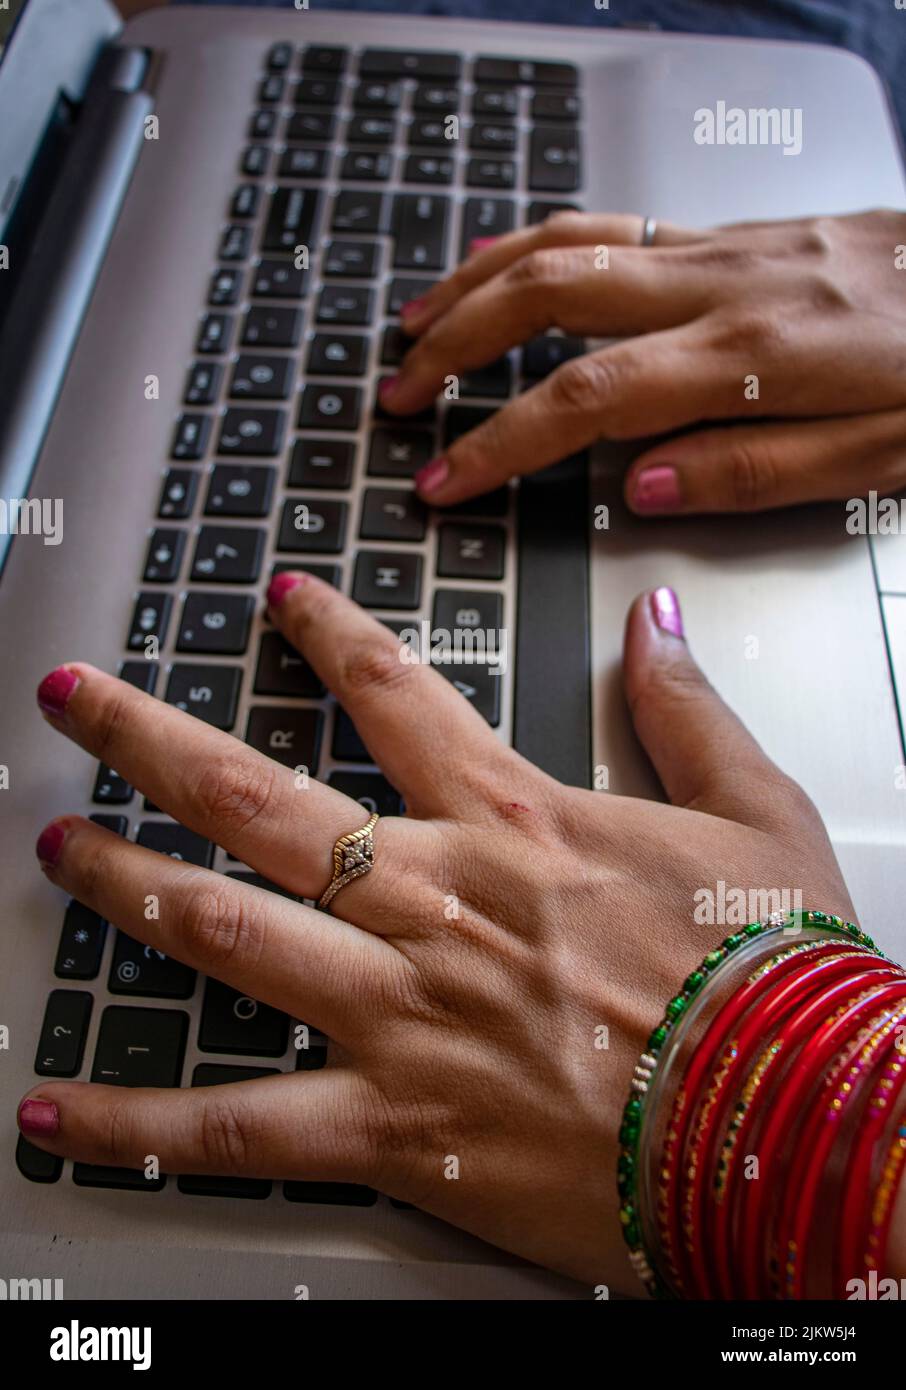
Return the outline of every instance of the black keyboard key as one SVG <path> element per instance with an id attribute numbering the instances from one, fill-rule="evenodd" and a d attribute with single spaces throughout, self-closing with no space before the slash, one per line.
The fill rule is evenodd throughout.
<path id="1" fill-rule="evenodd" d="M 210 416 L 202 414 L 184 414 L 179 417 L 174 433 L 171 454 L 172 458 L 189 461 L 197 461 L 202 458 L 206 450 L 212 427 L 212 420 Z"/>
<path id="2" fill-rule="evenodd" d="M 108 983 L 108 991 L 113 994 L 130 995 L 159 998 L 189 999 L 195 990 L 196 971 L 156 949 L 136 941 L 121 932 L 117 932 Z"/>
<path id="3" fill-rule="evenodd" d="M 148 650 L 146 643 L 148 638 L 154 638 L 160 646 L 164 644 L 170 615 L 172 608 L 172 597 L 168 594 L 143 591 L 138 594 L 127 641 L 127 645 L 130 650 Z"/>
<path id="4" fill-rule="evenodd" d="M 473 96 L 471 109 L 473 117 L 488 118 L 498 121 L 518 116 L 519 106 L 518 93 L 511 88 L 486 86 L 476 88 Z"/>
<path id="5" fill-rule="evenodd" d="M 143 575 L 144 582 L 174 583 L 178 578 L 185 547 L 186 533 L 182 530 L 162 527 L 154 529 L 150 538 Z"/>
<path id="6" fill-rule="evenodd" d="M 100 967 L 100 959 L 104 952 L 104 943 L 107 939 L 107 924 L 103 918 L 73 898 L 67 907 L 67 913 L 64 917 L 54 974 L 62 980 L 96 980 Z"/>
<path id="7" fill-rule="evenodd" d="M 158 664 L 154 661 L 145 659 L 137 661 L 126 661 L 121 664 L 118 674 L 119 678 L 131 686 L 148 694 L 153 694 L 156 686 Z"/>
<path id="8" fill-rule="evenodd" d="M 39 1149 L 20 1135 L 17 1142 L 16 1153 L 16 1164 L 19 1171 L 29 1181 L 44 1183 L 50 1183 L 58 1181 L 63 1169 L 63 1159 Z"/>
<path id="9" fill-rule="evenodd" d="M 501 199 L 477 197 L 467 199 L 463 211 L 461 250 L 461 257 L 468 255 L 471 243 L 475 239 L 500 236 L 512 230 L 514 226 L 514 207 L 511 201 Z"/>
<path id="10" fill-rule="evenodd" d="M 506 485 L 489 492 L 459 503 L 454 507 L 447 510 L 458 516 L 481 517 L 506 517 L 509 508 L 510 490 Z"/>
<path id="11" fill-rule="evenodd" d="M 442 119 L 436 117 L 416 118 L 408 128 L 408 143 L 410 148 L 427 147 L 434 149 L 445 148 L 449 150 L 454 148 L 453 126 Z"/>
<path id="12" fill-rule="evenodd" d="M 214 307 L 225 307 L 232 306 L 238 301 L 242 283 L 243 272 L 238 267 L 226 266 L 217 269 L 212 275 L 209 287 L 208 304 Z M 197 364 L 208 370 L 212 370 L 211 364 Z"/>
<path id="13" fill-rule="evenodd" d="M 511 189 L 515 187 L 516 179 L 516 164 L 509 160 L 473 158 L 467 164 L 466 182 L 469 187 L 488 187 L 502 189 Z"/>
<path id="14" fill-rule="evenodd" d="M 585 341 L 579 338 L 562 335 L 547 334 L 533 339 L 524 345 L 522 352 L 522 372 L 524 377 L 534 380 L 543 379 L 567 361 L 584 354 L 586 350 Z"/>
<path id="15" fill-rule="evenodd" d="M 567 63 L 511 59 L 491 57 L 479 57 L 475 63 L 473 77 L 476 84 L 543 85 L 572 89 L 578 85 L 578 70 L 574 65 Z"/>
<path id="16" fill-rule="evenodd" d="M 330 112 L 300 110 L 293 113 L 287 122 L 284 139 L 290 143 L 306 143 L 310 141 L 331 142 L 335 136 L 336 116 Z"/>
<path id="17" fill-rule="evenodd" d="M 350 150 L 345 156 L 342 162 L 340 176 L 344 182 L 351 181 L 386 182 L 393 172 L 393 159 L 391 154 L 381 151 Z"/>
<path id="18" fill-rule="evenodd" d="M 306 270 L 296 267 L 293 261 L 264 258 L 254 270 L 252 278 L 251 295 L 256 298 L 273 298 L 302 299 L 306 293 L 308 274 Z"/>
<path id="19" fill-rule="evenodd" d="M 251 228 L 247 226 L 232 224 L 224 229 L 221 237 L 218 254 L 219 259 L 226 261 L 237 261 L 247 259 L 251 245 Z"/>
<path id="20" fill-rule="evenodd" d="M 365 490 L 359 535 L 362 539 L 421 542 L 425 537 L 427 522 L 427 509 L 415 493 L 407 489 L 370 487 Z"/>
<path id="21" fill-rule="evenodd" d="M 296 560 L 292 562 L 277 562 L 272 567 L 272 577 L 284 572 L 299 571 L 310 574 L 339 589 L 341 585 L 341 567 L 337 564 L 321 564 Z"/>
<path id="22" fill-rule="evenodd" d="M 204 525 L 198 534 L 191 573 L 191 580 L 227 583 L 254 583 L 259 577 L 267 537 L 264 529 L 248 527 L 223 527 Z"/>
<path id="23" fill-rule="evenodd" d="M 158 506 L 158 517 L 170 519 L 184 519 L 191 515 L 198 489 L 199 479 L 198 474 L 191 469 L 169 468 L 165 474 Z"/>
<path id="24" fill-rule="evenodd" d="M 294 375 L 294 361 L 288 356 L 241 354 L 235 364 L 229 394 L 234 397 L 249 399 L 267 399 L 274 400 L 287 399 L 291 391 Z"/>
<path id="25" fill-rule="evenodd" d="M 355 89 L 353 103 L 356 110 L 372 110 L 387 111 L 400 109 L 402 90 L 398 83 L 377 81 L 362 81 Z"/>
<path id="26" fill-rule="evenodd" d="M 509 358 L 503 357 L 481 368 L 476 368 L 465 373 L 460 382 L 460 391 L 462 396 L 479 396 L 504 399 L 510 395 L 512 383 L 512 370 Z"/>
<path id="27" fill-rule="evenodd" d="M 432 621 L 433 627 L 449 632 L 465 629 L 477 629 L 497 633 L 501 630 L 503 619 L 503 599 L 500 593 L 488 590 L 438 589 L 435 594 Z"/>
<path id="28" fill-rule="evenodd" d="M 435 279 L 404 276 L 395 276 L 390 283 L 387 298 L 386 312 L 388 316 L 398 316 L 402 306 L 412 300 L 423 296 L 431 288 L 439 282 Z M 412 342 L 411 338 L 407 341 Z"/>
<path id="29" fill-rule="evenodd" d="M 406 50 L 396 50 L 369 48 L 364 51 L 360 59 L 359 72 L 361 76 L 375 76 L 380 75 L 458 81 L 462 71 L 462 59 L 457 54 Z"/>
<path id="30" fill-rule="evenodd" d="M 297 245 L 310 246 L 313 239 L 318 212 L 320 195 L 318 190 L 293 186 L 282 186 L 273 191 L 262 244 L 263 251 L 293 251 Z"/>
<path id="31" fill-rule="evenodd" d="M 319 324 L 334 323 L 352 326 L 366 326 L 370 324 L 373 316 L 373 295 L 371 290 L 364 287 L 352 286 L 326 285 L 320 292 L 317 309 L 317 320 Z"/>
<path id="32" fill-rule="evenodd" d="M 434 668 L 450 682 L 478 711 L 486 720 L 491 727 L 498 727 L 500 720 L 501 690 L 501 676 L 488 664 L 470 663 L 435 663 Z"/>
<path id="33" fill-rule="evenodd" d="M 257 214 L 260 202 L 261 190 L 257 184 L 243 184 L 238 187 L 233 196 L 230 209 L 230 215 L 235 218 L 244 220 L 254 218 Z"/>
<path id="34" fill-rule="evenodd" d="M 39 1075 L 54 1077 L 75 1077 L 80 1070 L 93 1002 L 92 995 L 86 992 L 57 989 L 51 992 L 46 1008 L 35 1059 L 34 1069 Z"/>
<path id="35" fill-rule="evenodd" d="M 385 327 L 381 340 L 380 365 L 393 367 L 401 365 L 406 354 L 412 345 L 412 338 L 402 330 L 400 326 L 392 324 Z"/>
<path id="36" fill-rule="evenodd" d="M 282 72 L 289 68 L 292 63 L 294 54 L 293 44 L 286 42 L 278 42 L 273 45 L 269 51 L 266 60 L 268 69 L 272 72 Z"/>
<path id="37" fill-rule="evenodd" d="M 186 404 L 197 405 L 206 405 L 213 404 L 217 397 L 223 372 L 221 364 L 214 362 L 196 362 L 190 370 L 185 387 L 184 400 Z"/>
<path id="38" fill-rule="evenodd" d="M 378 243 L 371 241 L 331 240 L 325 248 L 322 261 L 322 272 L 325 276 L 337 278 L 342 277 L 369 279 L 376 277 L 379 268 L 380 250 Z"/>
<path id="39" fill-rule="evenodd" d="M 324 684 L 300 654 L 286 642 L 282 635 L 275 631 L 268 631 L 262 635 L 254 684 L 254 694 L 273 696 L 287 696 L 307 698 L 321 698 L 325 692 Z"/>
<path id="40" fill-rule="evenodd" d="M 355 453 L 355 447 L 351 440 L 304 438 L 296 441 L 291 460 L 288 481 L 290 487 L 344 489 L 351 486 Z"/>
<path id="41" fill-rule="evenodd" d="M 210 313 L 205 316 L 200 326 L 195 349 L 200 353 L 209 354 L 220 354 L 229 351 L 233 325 L 233 315 L 225 313 Z"/>
<path id="42" fill-rule="evenodd" d="M 352 596 L 361 606 L 372 608 L 403 609 L 414 609 L 420 606 L 423 561 L 420 555 L 412 553 L 362 550 L 356 556 Z"/>
<path id="43" fill-rule="evenodd" d="M 309 45 L 304 51 L 302 57 L 302 69 L 306 72 L 330 73 L 336 75 L 341 75 L 345 70 L 349 51 L 345 47 Z"/>
<path id="44" fill-rule="evenodd" d="M 287 147 L 281 155 L 278 170 L 279 177 L 307 179 L 322 179 L 327 177 L 329 165 L 329 150 L 320 148 Z"/>
<path id="45" fill-rule="evenodd" d="M 336 333 L 317 333 L 311 341 L 307 366 L 308 374 L 320 375 L 361 376 L 366 370 L 368 355 L 368 340 L 364 335 Z"/>
<path id="46" fill-rule="evenodd" d="M 347 523 L 348 506 L 346 502 L 329 499 L 298 497 L 285 500 L 277 545 L 278 551 L 301 553 L 341 553 L 344 547 Z"/>
<path id="47" fill-rule="evenodd" d="M 93 814 L 88 818 L 94 823 L 114 834 L 125 836 L 128 830 L 128 817 L 118 814 Z"/>
<path id="48" fill-rule="evenodd" d="M 375 429 L 372 433 L 367 472 L 372 476 L 409 478 L 435 455 L 434 436 L 428 431 L 408 429 L 404 426 Z"/>
<path id="49" fill-rule="evenodd" d="M 288 1016 L 213 979 L 207 979 L 199 1031 L 198 1046 L 202 1051 L 244 1055 L 282 1057 L 286 1050 L 289 1027 Z"/>
<path id="50" fill-rule="evenodd" d="M 263 105 L 270 105 L 279 103 L 282 99 L 285 91 L 285 79 L 278 74 L 270 74 L 260 82 L 258 92 L 258 100 Z"/>
<path id="51" fill-rule="evenodd" d="M 578 131 L 571 126 L 556 126 L 537 126 L 531 131 L 529 161 L 529 187 L 533 190 L 557 192 L 572 192 L 580 186 L 580 148 Z"/>
<path id="52" fill-rule="evenodd" d="M 515 125 L 502 123 L 476 122 L 470 130 L 469 148 L 474 151 L 491 151 L 499 153 L 512 153 L 518 148 L 518 131 Z"/>
<path id="53" fill-rule="evenodd" d="M 358 802 L 369 815 L 376 813 L 382 816 L 398 816 L 402 814 L 403 804 L 401 796 L 380 773 L 336 771 L 330 774 L 327 784 Z"/>
<path id="54" fill-rule="evenodd" d="M 573 92 L 540 91 L 534 95 L 531 106 L 531 115 L 533 120 L 542 122 L 554 120 L 559 121 L 577 121 L 581 113 L 580 98 Z"/>
<path id="55" fill-rule="evenodd" d="M 505 534 L 502 528 L 493 526 L 445 523 L 439 527 L 437 572 L 440 577 L 498 580 L 504 576 Z"/>
<path id="56" fill-rule="evenodd" d="M 302 325 L 302 314 L 296 309 L 287 307 L 269 306 L 254 306 L 248 312 L 245 319 L 242 341 L 245 346 L 256 346 L 278 348 L 289 348 L 297 346 L 300 338 Z"/>
<path id="57" fill-rule="evenodd" d="M 298 426 L 303 429 L 327 429 L 355 431 L 358 427 L 362 403 L 362 392 L 360 388 L 342 385 L 309 384 L 303 387 Z"/>
<path id="58" fill-rule="evenodd" d="M 182 861 L 210 869 L 213 861 L 214 847 L 210 841 L 181 825 L 173 822 L 146 821 L 141 824 L 137 837 L 137 844 Z"/>
<path id="59" fill-rule="evenodd" d="M 206 1175 L 180 1175 L 177 1180 L 178 1191 L 197 1196 L 222 1196 L 231 1198 L 264 1199 L 270 1195 L 273 1183 L 268 1179 Z M 210 1064 L 199 1064 L 193 1069 L 192 1087 L 239 1083 L 260 1077 L 278 1074 L 274 1068 Z"/>
<path id="60" fill-rule="evenodd" d="M 221 453 L 237 455 L 250 455 L 273 456 L 281 452 L 285 426 L 285 413 L 280 409 L 257 408 L 229 408 L 223 417 L 218 448 Z"/>
<path id="61" fill-rule="evenodd" d="M 372 758 L 348 714 L 341 708 L 337 707 L 331 751 L 333 758 L 338 761 L 351 762 L 371 762 Z"/>
<path id="62" fill-rule="evenodd" d="M 443 424 L 443 447 L 448 447 L 460 437 L 481 425 L 495 413 L 495 409 L 490 407 L 453 404 L 448 407 Z"/>
<path id="63" fill-rule="evenodd" d="M 298 707 L 257 706 L 250 709 L 245 740 L 251 747 L 291 768 L 304 767 L 313 774 L 317 766 L 323 729 L 323 712 L 318 709 Z"/>
<path id="64" fill-rule="evenodd" d="M 333 206 L 332 231 L 343 232 L 376 234 L 385 231 L 385 202 L 383 193 L 367 190 L 349 190 L 338 193 Z"/>
<path id="65" fill-rule="evenodd" d="M 264 140 L 269 139 L 274 135 L 277 124 L 277 113 L 271 109 L 262 109 L 254 112 L 249 125 L 249 137 L 254 140 Z"/>
<path id="66" fill-rule="evenodd" d="M 243 594 L 193 592 L 186 596 L 177 642 L 177 650 L 181 652 L 199 652 L 207 654 L 240 655 L 245 652 L 254 608 L 252 596 Z"/>
<path id="67" fill-rule="evenodd" d="M 395 117 L 376 114 L 353 116 L 347 124 L 345 135 L 347 145 L 362 145 L 389 146 L 393 144 L 396 133 L 396 121 Z"/>
<path id="68" fill-rule="evenodd" d="M 166 702 L 197 717 L 221 730 L 230 731 L 235 723 L 242 677 L 241 667 L 222 665 L 202 665 L 176 662 L 171 668 L 165 696 Z"/>
<path id="69" fill-rule="evenodd" d="M 114 770 L 104 764 L 99 764 L 92 797 L 94 802 L 118 805 L 124 805 L 132 800 L 134 793 L 134 788 Z"/>
<path id="70" fill-rule="evenodd" d="M 445 267 L 450 202 L 445 195 L 404 193 L 396 195 L 394 202 L 394 227 L 396 239 L 393 264 L 397 269 L 441 269 Z"/>
<path id="71" fill-rule="evenodd" d="M 416 85 L 412 98 L 412 111 L 419 112 L 450 114 L 458 111 L 460 100 L 460 91 L 458 87 L 444 84 L 422 82 Z"/>
<path id="72" fill-rule="evenodd" d="M 327 1048 L 326 1041 L 322 1042 L 318 1039 L 310 1039 L 308 1046 L 296 1046 L 296 1054 L 295 1071 L 314 1071 L 322 1069 L 326 1065 L 327 1057 Z"/>
<path id="73" fill-rule="evenodd" d="M 454 181 L 455 163 L 451 157 L 429 154 L 410 154 L 404 164 L 403 181 L 407 183 L 419 183 L 448 186 Z"/>
<path id="74" fill-rule="evenodd" d="M 204 514 L 211 516 L 264 517 L 270 513 L 275 485 L 275 470 L 268 466 L 256 465 L 216 464 L 211 474 Z"/>
<path id="75" fill-rule="evenodd" d="M 334 78 L 304 75 L 295 88 L 295 101 L 297 106 L 309 105 L 322 106 L 336 106 L 339 101 L 341 92 L 341 83 Z"/>
<path id="76" fill-rule="evenodd" d="M 284 1196 L 288 1201 L 328 1205 L 372 1206 L 377 1202 L 377 1193 L 371 1188 L 355 1184 L 339 1182 L 297 1181 L 286 1181 L 283 1185 Z"/>
<path id="77" fill-rule="evenodd" d="M 241 172 L 249 177 L 260 178 L 266 175 L 269 170 L 272 150 L 268 146 L 259 144 L 249 146 L 245 151 L 241 163 Z"/>

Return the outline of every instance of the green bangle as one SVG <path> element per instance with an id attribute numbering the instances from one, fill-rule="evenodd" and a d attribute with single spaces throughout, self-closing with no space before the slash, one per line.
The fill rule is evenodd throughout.
<path id="1" fill-rule="evenodd" d="M 631 1266 L 653 1297 L 672 1297 L 671 1292 L 656 1270 L 655 1263 L 643 1239 L 638 1189 L 640 1144 L 646 1099 L 665 1046 L 692 1003 L 712 981 L 715 972 L 744 945 L 768 934 L 791 930 L 815 929 L 848 937 L 872 950 L 878 950 L 871 938 L 857 926 L 836 916 L 814 911 L 796 911 L 788 914 L 774 913 L 763 920 L 748 924 L 724 939 L 686 979 L 680 992 L 668 1002 L 661 1021 L 651 1034 L 635 1068 L 618 1135 L 620 1147 L 617 1164 L 617 1180 L 623 1238 L 628 1247 Z"/>

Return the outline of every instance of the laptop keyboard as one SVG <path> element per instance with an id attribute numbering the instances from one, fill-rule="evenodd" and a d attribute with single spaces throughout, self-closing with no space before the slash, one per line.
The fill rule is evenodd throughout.
<path id="1" fill-rule="evenodd" d="M 172 442 L 144 555 L 139 557 L 131 616 L 124 608 L 123 680 L 240 737 L 265 755 L 323 778 L 373 812 L 400 814 L 401 799 L 374 766 L 351 720 L 262 615 L 262 594 L 272 573 L 302 568 L 339 587 L 397 631 L 426 618 L 441 629 L 512 627 L 507 587 L 515 578 L 515 492 L 505 487 L 440 516 L 425 508 L 412 487 L 414 471 L 509 399 L 584 349 L 581 342 L 552 333 L 460 380 L 457 397 L 403 421 L 386 416 L 377 402 L 376 387 L 400 363 L 409 341 L 398 325 L 400 307 L 450 271 L 476 238 L 496 236 L 576 203 L 582 186 L 580 73 L 570 64 L 505 58 L 279 43 L 265 53 L 222 227 L 212 227 L 212 264 Z M 34 1061 L 38 1076 L 78 1077 L 90 1053 L 90 1080 L 116 1085 L 179 1086 L 188 1054 L 211 1057 L 194 1065 L 189 1084 L 212 1085 L 325 1065 L 329 1044 L 322 1034 L 121 934 L 75 900 L 65 911 L 53 975 L 70 985 L 104 980 L 111 1004 L 78 986 L 51 990 Z M 139 797 L 113 768 L 99 766 L 92 791 L 95 822 L 144 846 L 287 895 Z M 513 683 L 478 665 L 439 667 L 494 728 L 501 724 Z M 286 1182 L 282 1194 L 290 1201 L 371 1205 L 378 1194 L 352 1184 Z M 71 1176 L 79 1186 L 161 1190 L 167 1177 L 76 1163 Z M 187 1175 L 175 1179 L 179 1192 L 264 1199 L 269 1181 Z M 26 1178 L 57 1182 L 64 1163 L 19 1139 L 16 1161 Z M 145 660 L 149 637 L 157 639 L 161 660 Z M 178 1005 L 200 997 L 197 1016 Z M 92 1013 L 101 1015 L 90 1049 Z"/>

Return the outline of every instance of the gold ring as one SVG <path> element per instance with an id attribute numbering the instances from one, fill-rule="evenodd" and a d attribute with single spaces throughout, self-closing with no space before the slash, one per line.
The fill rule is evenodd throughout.
<path id="1" fill-rule="evenodd" d="M 374 863 L 374 850 L 373 829 L 380 816 L 375 812 L 361 829 L 342 836 L 336 841 L 333 851 L 333 875 L 330 883 L 316 905 L 318 909 L 325 910 L 339 890 L 353 880 L 370 872 Z"/>

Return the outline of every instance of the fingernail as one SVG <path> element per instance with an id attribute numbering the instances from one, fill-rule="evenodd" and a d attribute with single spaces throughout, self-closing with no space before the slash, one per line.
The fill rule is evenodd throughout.
<path id="1" fill-rule="evenodd" d="M 651 596 L 651 607 L 655 622 L 662 631 L 679 638 L 684 638 L 685 634 L 680 606 L 676 593 L 670 587 L 661 587 L 653 592 Z"/>
<path id="2" fill-rule="evenodd" d="M 36 1137 L 51 1137 L 56 1134 L 59 1128 L 59 1113 L 56 1104 L 50 1101 L 35 1099 L 27 1099 L 20 1105 L 17 1118 L 20 1131 L 25 1135 Z"/>
<path id="3" fill-rule="evenodd" d="M 396 389 L 400 377 L 396 375 L 384 379 L 379 383 L 378 392 L 378 396 L 381 401 L 386 400 Z"/>
<path id="4" fill-rule="evenodd" d="M 56 866 L 66 833 L 65 828 L 57 822 L 53 822 L 46 826 L 42 831 L 36 843 L 36 855 L 41 863 L 51 867 Z"/>
<path id="5" fill-rule="evenodd" d="M 494 243 L 499 238 L 493 236 L 489 237 L 477 238 L 471 240 L 470 245 L 470 253 L 477 252 Z"/>
<path id="6" fill-rule="evenodd" d="M 670 512 L 679 508 L 681 501 L 678 474 L 671 465 L 660 465 L 645 470 L 636 478 L 632 493 L 632 505 L 641 512 Z"/>
<path id="7" fill-rule="evenodd" d="M 421 312 L 427 304 L 428 300 L 428 296 L 420 296 L 402 305 L 400 309 L 400 314 L 401 320 L 413 316 Z"/>
<path id="8" fill-rule="evenodd" d="M 60 667 L 45 677 L 38 687 L 37 698 L 39 706 L 45 713 L 58 717 L 63 714 L 72 695 L 79 682 L 79 678 L 65 667 Z"/>
<path id="9" fill-rule="evenodd" d="M 421 493 L 430 493 L 438 489 L 445 482 L 449 475 L 449 465 L 446 459 L 441 457 L 432 460 L 415 472 L 414 479 L 416 487 Z"/>
<path id="10" fill-rule="evenodd" d="M 289 572 L 283 572 L 273 577 L 268 588 L 266 597 L 268 608 L 275 609 L 279 606 L 289 591 L 298 587 L 305 582 L 306 576 Z"/>

